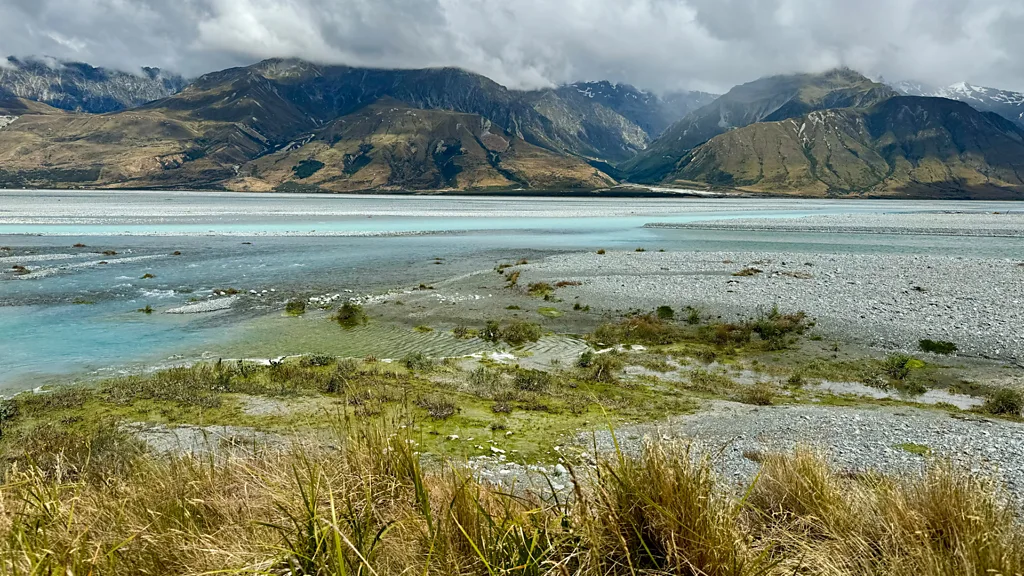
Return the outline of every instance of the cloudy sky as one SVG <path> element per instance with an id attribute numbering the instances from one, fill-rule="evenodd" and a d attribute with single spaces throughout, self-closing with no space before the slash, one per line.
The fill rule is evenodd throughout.
<path id="1" fill-rule="evenodd" d="M 1024 0 L 61 0 L 0 0 L 0 54 L 45 55 L 123 69 L 152 65 L 193 75 L 274 56 L 300 57 L 322 62 L 388 67 L 462 66 L 512 87 L 529 88 L 576 80 L 609 79 L 656 90 L 691 89 L 722 91 L 735 84 L 773 73 L 822 70 L 843 64 L 886 79 L 913 79 L 939 85 L 962 81 L 1024 91 Z"/>

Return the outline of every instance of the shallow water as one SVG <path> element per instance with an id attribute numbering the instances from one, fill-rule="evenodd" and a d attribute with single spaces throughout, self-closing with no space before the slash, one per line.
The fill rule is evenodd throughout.
<path id="1" fill-rule="evenodd" d="M 691 222 L 712 219 L 762 217 L 790 218 L 813 214 L 888 213 L 954 210 L 1002 211 L 1019 208 L 1011 203 L 762 200 L 758 199 L 580 199 L 270 195 L 164 192 L 40 192 L 0 191 L 0 247 L 0 308 L 0 392 L 24 389 L 71 375 L 106 374 L 172 360 L 231 352 L 247 356 L 285 354 L 320 346 L 316 330 L 277 321 L 284 302 L 292 296 L 328 293 L 364 295 L 396 287 L 435 282 L 520 257 L 535 258 L 562 251 L 632 249 L 763 251 L 946 254 L 980 257 L 1019 258 L 1024 251 L 1022 239 L 683 230 L 643 228 L 649 222 Z M 259 293 L 227 311 L 193 315 L 167 315 L 161 311 L 210 298 L 213 290 L 230 288 Z M 159 312 L 148 315 L 136 312 L 147 304 Z M 28 274 L 14 274 L 14 265 L 26 266 Z M 260 335 L 269 331 L 283 337 L 268 340 Z M 430 350 L 432 336 L 422 338 Z"/>

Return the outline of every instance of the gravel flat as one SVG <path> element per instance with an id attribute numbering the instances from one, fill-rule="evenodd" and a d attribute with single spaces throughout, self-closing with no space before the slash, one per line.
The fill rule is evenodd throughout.
<path id="1" fill-rule="evenodd" d="M 524 267 L 520 283 L 535 282 L 580 281 L 582 286 L 559 289 L 559 297 L 610 310 L 650 309 L 667 304 L 679 309 L 690 304 L 706 312 L 730 316 L 748 316 L 777 305 L 784 311 L 803 310 L 818 320 L 821 331 L 881 348 L 916 351 L 921 338 L 955 342 L 963 354 L 1021 362 L 1024 352 L 1024 264 L 1015 260 L 895 254 L 823 254 L 768 252 L 611 252 L 601 255 L 590 253 L 560 255 Z M 752 269 L 749 276 L 734 276 L 745 269 Z"/>
<path id="2" fill-rule="evenodd" d="M 724 220 L 712 220 L 688 223 L 650 223 L 646 227 L 657 228 L 700 229 L 746 231 L 817 232 L 913 235 L 927 235 L 1024 238 L 1024 208 L 1013 211 L 987 211 L 965 212 L 957 211 L 918 213 L 868 214 L 817 215 L 792 218 L 743 218 Z"/>
<path id="3" fill-rule="evenodd" d="M 639 425 L 620 429 L 616 436 L 624 451 L 637 453 L 645 440 L 682 439 L 692 441 L 694 447 L 711 454 L 721 474 L 738 482 L 750 481 L 759 469 L 760 465 L 743 454 L 791 450 L 799 445 L 822 451 L 840 470 L 855 472 L 876 471 L 894 475 L 922 472 L 931 459 L 942 458 L 975 472 L 995 474 L 1015 494 L 1024 488 L 1024 425 L 974 416 L 955 417 L 940 411 L 889 407 L 853 408 L 804 405 L 758 407 L 717 400 L 700 413 L 676 418 L 654 425 Z M 604 431 L 596 433 L 597 451 L 606 453 L 614 450 L 610 434 Z M 899 446 L 907 443 L 927 448 L 931 452 L 926 456 L 913 453 Z M 585 435 L 579 440 L 587 449 L 592 447 L 595 436 Z"/>

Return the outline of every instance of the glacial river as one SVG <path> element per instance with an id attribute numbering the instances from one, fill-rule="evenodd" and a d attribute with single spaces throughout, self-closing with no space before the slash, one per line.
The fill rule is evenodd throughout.
<path id="1" fill-rule="evenodd" d="M 395 287 L 431 283 L 521 257 L 537 258 L 562 251 L 616 249 L 713 250 L 936 253 L 1018 259 L 1024 251 L 1022 239 L 791 232 L 785 233 L 644 228 L 647 223 L 681 223 L 738 218 L 792 218 L 809 215 L 868 214 L 932 211 L 1021 211 L 1021 205 L 1011 203 L 738 199 L 519 198 L 428 196 L 348 196 L 112 191 L 0 191 L 0 394 L 74 377 L 107 375 L 182 358 L 195 358 L 218 353 L 226 342 L 245 343 L 264 317 L 280 314 L 280 307 L 290 296 L 335 293 L 365 295 Z M 209 299 L 214 290 L 229 288 L 255 293 L 267 304 L 205 314 L 164 314 L 166 310 Z M 158 312 L 147 315 L 136 311 L 148 305 Z"/>

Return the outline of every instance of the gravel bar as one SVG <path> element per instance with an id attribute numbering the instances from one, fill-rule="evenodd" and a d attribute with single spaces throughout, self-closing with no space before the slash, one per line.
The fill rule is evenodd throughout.
<path id="1" fill-rule="evenodd" d="M 571 281 L 582 282 L 582 286 L 559 289 L 559 298 L 613 310 L 649 309 L 666 304 L 679 309 L 690 304 L 708 313 L 746 317 L 777 305 L 784 311 L 802 310 L 816 318 L 823 333 L 881 348 L 917 351 L 917 343 L 924 338 L 954 342 L 967 355 L 1020 362 L 1024 357 L 1024 263 L 1015 260 L 894 254 L 826 254 L 763 252 L 612 252 L 602 255 L 586 253 L 560 255 L 524 267 L 520 283 Z M 734 276 L 747 268 L 749 276 Z"/>
<path id="2" fill-rule="evenodd" d="M 802 405 L 759 407 L 716 400 L 699 413 L 675 418 L 656 424 L 622 427 L 615 434 L 624 452 L 637 454 L 646 441 L 687 440 L 702 453 L 710 453 L 721 475 L 740 483 L 751 481 L 760 466 L 748 456 L 775 451 L 789 451 L 799 445 L 822 451 L 831 462 L 842 470 L 854 472 L 876 471 L 888 474 L 920 473 L 933 458 L 942 458 L 975 472 L 995 474 L 1014 494 L 1024 490 L 1024 425 L 974 416 L 953 416 L 946 412 L 905 407 L 841 407 Z M 610 432 L 582 435 L 577 439 L 582 449 L 591 450 L 596 442 L 598 453 L 615 453 Z M 931 452 L 927 456 L 911 452 L 899 445 L 914 444 Z"/>
<path id="3" fill-rule="evenodd" d="M 905 214 L 864 214 L 818 215 L 790 218 L 743 218 L 724 220 L 714 220 L 686 223 L 650 223 L 645 227 L 652 228 L 705 229 L 714 230 L 876 234 L 961 236 L 976 237 L 1001 237 L 1024 238 L 1024 209 L 1012 212 L 945 212 Z"/>

